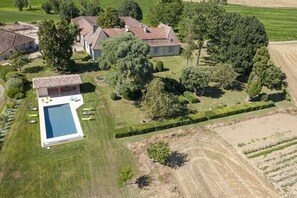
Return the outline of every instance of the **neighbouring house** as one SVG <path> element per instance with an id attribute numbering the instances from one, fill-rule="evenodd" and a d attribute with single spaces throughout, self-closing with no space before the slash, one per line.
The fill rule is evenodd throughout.
<path id="1" fill-rule="evenodd" d="M 77 74 L 73 75 L 67 75 L 55 76 L 47 77 L 33 78 L 33 88 L 36 89 L 37 97 L 41 97 L 50 96 L 54 97 L 59 96 L 72 95 L 81 93 L 80 92 L 80 84 L 82 84 L 81 77 Z"/>
<path id="2" fill-rule="evenodd" d="M 135 19 L 131 17 L 119 17 L 126 23 L 124 28 L 119 27 L 111 28 L 102 28 L 98 27 L 96 23 L 97 17 L 91 16 L 82 16 L 73 19 L 73 23 L 75 23 L 80 27 L 80 32 L 76 40 L 81 43 L 87 52 L 93 59 L 97 59 L 100 55 L 101 52 L 100 47 L 100 42 L 101 40 L 116 36 L 127 32 L 131 32 L 135 36 L 140 39 L 146 42 L 150 47 L 150 54 L 152 57 L 165 56 L 170 56 L 179 55 L 180 53 L 181 44 L 176 35 L 172 27 L 161 23 L 158 27 L 149 27 L 143 24 Z"/>
<path id="3" fill-rule="evenodd" d="M 0 60 L 8 58 L 12 51 L 16 49 L 21 50 L 28 51 L 26 52 L 31 52 L 36 50 L 36 46 L 35 39 L 27 36 L 10 31 L 2 29 L 0 29 Z"/>

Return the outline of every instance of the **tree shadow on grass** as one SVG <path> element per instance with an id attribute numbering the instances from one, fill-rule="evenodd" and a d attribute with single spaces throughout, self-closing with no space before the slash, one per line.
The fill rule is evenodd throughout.
<path id="1" fill-rule="evenodd" d="M 176 169 L 181 167 L 185 165 L 185 163 L 189 160 L 187 159 L 188 155 L 188 154 L 177 152 L 179 151 L 173 151 L 169 157 L 167 162 L 166 164 L 168 167 Z"/>
<path id="2" fill-rule="evenodd" d="M 219 98 L 223 96 L 225 92 L 220 88 L 216 86 L 210 86 L 208 87 L 207 87 L 203 95 L 203 96 L 208 97 L 215 98 Z"/>
<path id="3" fill-rule="evenodd" d="M 95 91 L 96 87 L 95 85 L 89 82 L 86 82 L 82 84 L 81 85 L 80 87 L 82 92 L 85 93 L 91 93 Z"/>
<path id="4" fill-rule="evenodd" d="M 40 66 L 32 66 L 34 67 L 29 67 L 24 69 L 23 72 L 26 73 L 38 73 L 43 70 L 44 70 L 44 67 Z"/>
<path id="5" fill-rule="evenodd" d="M 138 177 L 135 182 L 140 189 L 145 188 L 143 187 L 149 186 L 151 182 L 151 178 L 150 175 L 145 175 Z"/>
<path id="6" fill-rule="evenodd" d="M 284 101 L 286 98 L 286 94 L 284 92 L 281 92 L 277 93 L 269 94 L 269 100 L 274 101 L 272 102 L 277 102 Z"/>
<path id="7" fill-rule="evenodd" d="M 81 73 L 90 72 L 97 71 L 101 70 L 99 68 L 98 63 L 94 62 L 89 62 L 91 63 L 77 63 L 71 66 L 71 73 Z"/>

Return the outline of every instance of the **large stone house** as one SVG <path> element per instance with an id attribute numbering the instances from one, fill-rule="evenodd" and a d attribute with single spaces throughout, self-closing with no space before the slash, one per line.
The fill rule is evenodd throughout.
<path id="1" fill-rule="evenodd" d="M 8 58 L 12 51 L 16 49 L 20 50 L 29 51 L 27 52 L 33 51 L 37 48 L 36 47 L 35 39 L 30 37 L 26 36 L 10 31 L 2 29 L 0 29 L 0 60 Z"/>
<path id="2" fill-rule="evenodd" d="M 106 39 L 112 37 L 128 32 L 130 32 L 135 36 L 140 39 L 146 42 L 150 47 L 150 54 L 152 57 L 165 56 L 172 56 L 180 54 L 180 50 L 181 44 L 174 33 L 173 28 L 165 24 L 161 24 L 157 27 L 148 27 L 135 19 L 131 17 L 120 17 L 125 23 L 125 28 L 116 27 L 114 28 L 102 28 L 98 27 L 96 23 L 97 17 L 89 16 L 82 16 L 73 19 L 73 23 L 75 23 L 79 26 L 80 30 L 77 40 L 82 44 L 84 48 L 87 52 L 93 59 L 97 59 L 100 55 L 101 52 L 100 47 L 100 40 Z"/>

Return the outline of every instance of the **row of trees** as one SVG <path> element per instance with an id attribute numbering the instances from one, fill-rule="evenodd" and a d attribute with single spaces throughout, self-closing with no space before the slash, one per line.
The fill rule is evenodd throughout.
<path id="1" fill-rule="evenodd" d="M 142 10 L 138 4 L 138 3 L 133 0 L 125 0 L 118 9 L 110 7 L 104 10 L 100 7 L 99 0 L 79 0 L 80 5 L 79 9 L 72 0 L 48 0 L 47 2 L 43 3 L 41 7 L 45 12 L 49 14 L 53 9 L 54 13 L 55 13 L 60 15 L 61 20 L 65 20 L 69 21 L 73 18 L 79 16 L 101 16 L 98 18 L 103 18 L 97 23 L 100 23 L 100 27 L 113 27 L 117 25 L 123 25 L 120 20 L 118 16 L 131 16 L 138 20 L 142 20 L 143 15 Z"/>

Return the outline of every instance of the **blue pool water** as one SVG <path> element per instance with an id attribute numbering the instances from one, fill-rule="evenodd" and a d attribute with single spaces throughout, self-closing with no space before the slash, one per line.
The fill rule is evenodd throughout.
<path id="1" fill-rule="evenodd" d="M 69 104 L 64 104 L 60 105 L 57 105 L 44 107 L 44 113 L 46 129 L 46 133 L 47 139 L 57 137 L 73 134 L 77 133 L 77 129 L 76 129 L 72 113 Z"/>

